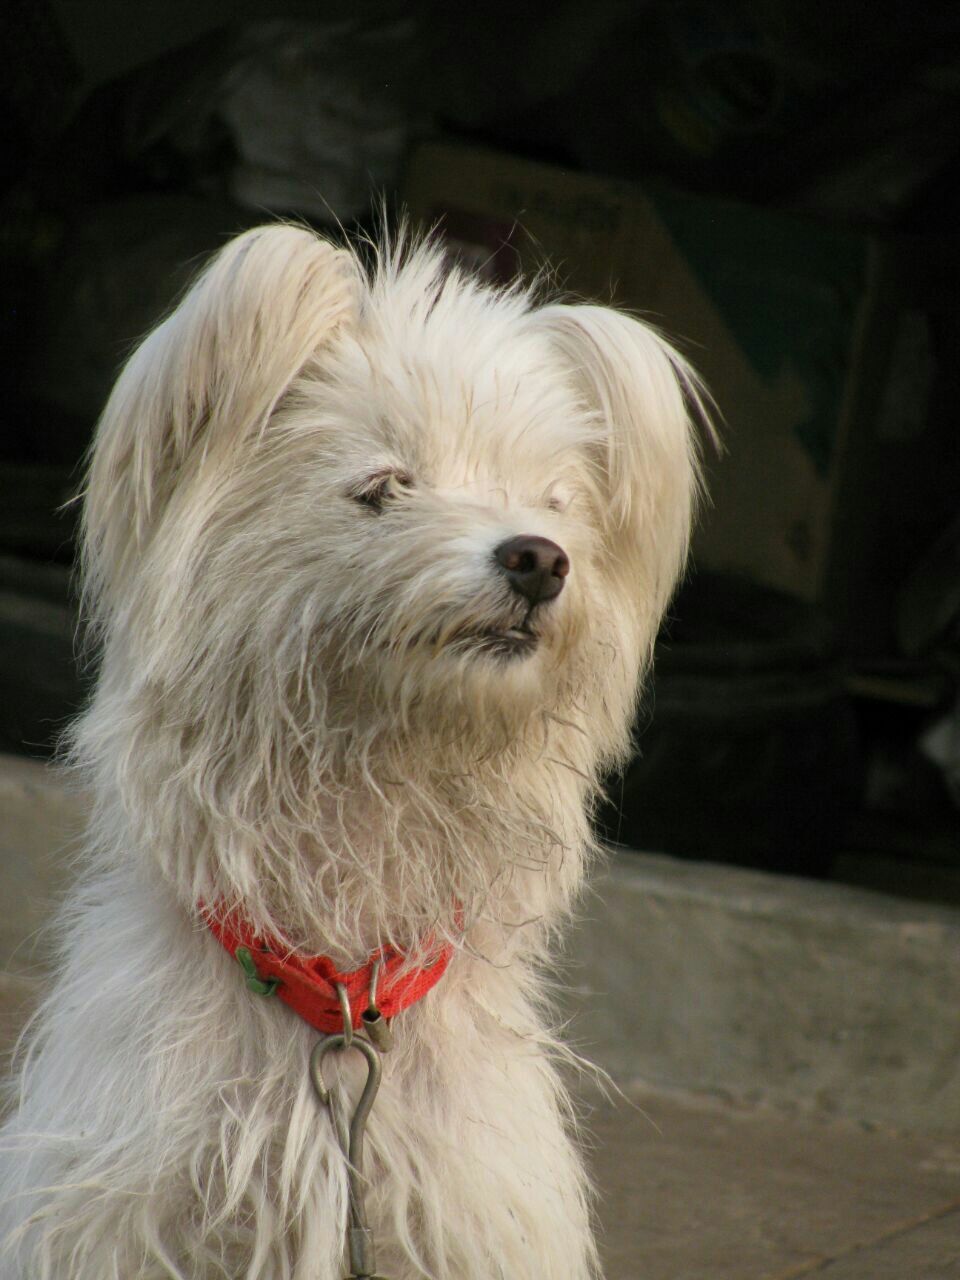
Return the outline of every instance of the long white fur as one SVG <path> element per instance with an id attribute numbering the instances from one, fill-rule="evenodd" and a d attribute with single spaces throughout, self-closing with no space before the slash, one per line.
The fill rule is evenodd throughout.
<path id="1" fill-rule="evenodd" d="M 329 1118 L 318 1107 L 305 1068 L 316 1035 L 284 1006 L 249 994 L 236 967 L 198 921 L 198 901 L 240 904 L 258 928 L 353 967 L 384 941 L 417 953 L 427 936 L 450 938 L 456 951 L 446 976 L 422 1002 L 400 1015 L 368 1135 L 369 1208 L 384 1274 L 395 1280 L 585 1280 L 598 1274 L 589 1196 L 547 1001 L 549 945 L 572 907 L 594 847 L 587 822 L 601 769 L 624 758 L 638 685 L 684 559 L 697 488 L 696 445 L 687 409 L 698 383 L 681 358 L 648 326 L 602 307 L 538 305 L 527 291 L 491 289 L 453 270 L 430 244 L 388 246 L 371 266 L 300 227 L 274 226 L 244 234 L 222 250 L 170 317 L 140 345 L 121 375 L 97 430 L 83 519 L 86 598 L 103 654 L 96 695 L 73 732 L 72 755 L 95 801 L 83 876 L 58 922 L 57 979 L 26 1040 L 16 1102 L 0 1143 L 2 1280 L 332 1280 L 343 1273 L 346 1171 Z M 520 621 L 522 609 L 493 560 L 493 547 L 518 533 L 546 536 L 566 549 L 572 568 L 560 598 L 537 611 L 541 642 L 534 654 L 505 661 L 477 652 L 472 635 Z M 376 514 L 353 497 L 368 476 L 392 468 L 410 477 Z M 355 1088 L 360 1064 L 346 1062 L 344 1087 Z"/>

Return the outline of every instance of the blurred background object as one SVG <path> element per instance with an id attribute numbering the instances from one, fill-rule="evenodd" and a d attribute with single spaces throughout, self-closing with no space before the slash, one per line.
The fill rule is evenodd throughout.
<path id="1" fill-rule="evenodd" d="M 844 665 L 833 633 L 819 610 L 789 595 L 728 575 L 700 571 L 685 584 L 673 606 L 674 621 L 666 628 L 657 649 L 654 684 L 640 729 L 638 752 L 612 795 L 604 817 L 606 834 L 617 843 L 640 849 L 663 849 L 692 858 L 725 861 L 788 873 L 820 876 L 829 872 L 858 793 L 859 769 L 855 712 L 844 682 Z"/>
<path id="2" fill-rule="evenodd" d="M 692 576 L 675 602 L 637 722 L 637 753 L 599 816 L 604 835 L 631 847 L 878 887 L 908 896 L 960 902 L 957 772 L 960 704 L 960 450 L 956 446 L 958 260 L 955 229 L 960 208 L 960 10 L 844 0 L 826 8 L 789 0 L 601 0 L 595 5 L 497 2 L 460 11 L 432 0 L 371 4 L 356 12 L 300 0 L 152 0 L 131 12 L 115 0 L 16 0 L 0 18 L 0 233 L 3 430 L 0 434 L 0 748 L 47 756 L 91 677 L 80 661 L 72 573 L 82 460 L 99 410 L 125 353 L 173 301 L 203 257 L 234 233 L 268 216 L 296 217 L 333 234 L 374 232 L 406 208 L 414 221 L 438 227 L 451 252 L 498 282 L 548 266 L 559 288 L 638 309 L 678 339 L 704 374 L 723 414 L 724 457 L 707 456 L 711 500 L 697 536 Z"/>

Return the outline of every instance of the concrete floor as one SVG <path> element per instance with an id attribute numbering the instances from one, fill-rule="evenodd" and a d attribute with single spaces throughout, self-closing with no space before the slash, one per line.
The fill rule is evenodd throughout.
<path id="1" fill-rule="evenodd" d="M 585 1108 L 584 1135 L 598 1187 L 598 1217 L 606 1280 L 795 1280 L 806 1276 L 837 1280 L 960 1280 L 960 1142 L 889 1134 L 852 1124 L 737 1107 L 719 1100 L 675 1096 L 633 1087 L 615 1102 L 593 1099 Z M 8 1034 L 18 1019 L 0 984 L 0 1007 Z M 539 1280 L 533 1274 L 515 1280 Z"/>
<path id="2" fill-rule="evenodd" d="M 585 1100 L 585 1133 L 592 1146 L 607 1280 L 790 1280 L 811 1275 L 836 1280 L 960 1280 L 960 1116 L 953 1111 L 957 1015 L 948 1016 L 957 923 L 952 916 L 916 919 L 902 908 L 802 886 L 659 863 L 614 877 L 612 893 L 597 895 L 596 922 L 580 939 L 602 995 L 591 997 L 592 1018 L 580 1018 L 600 1060 L 635 1064 L 620 1080 L 647 1068 L 675 1080 L 723 1078 L 724 1089 L 675 1091 L 629 1086 L 617 1101 Z M 0 1049 L 10 1042 L 42 984 L 33 942 L 46 917 L 48 898 L 64 884 L 63 850 L 73 845 L 78 805 L 41 766 L 0 758 Z M 850 973 L 860 937 L 870 940 L 864 960 L 892 992 L 894 975 L 904 972 L 898 1019 L 876 1024 L 888 1051 L 917 1060 L 908 1077 L 881 1058 L 863 1028 L 874 1025 L 875 1004 L 832 1007 L 833 986 L 810 987 L 818 957 L 832 957 Z M 823 1112 L 824 1079 L 788 1053 L 780 1067 L 774 1049 L 799 1033 L 804 1032 L 807 1059 L 831 1063 L 831 1116 Z M 627 1020 L 616 983 L 646 972 L 657 980 Z M 669 997 L 688 1016 L 671 1057 L 654 1051 L 670 1030 L 659 1002 Z M 762 1105 L 739 1102 L 760 1071 L 779 1087 L 764 1090 Z M 767 1047 L 747 1071 L 742 1046 L 760 1035 Z M 922 1024 L 946 1022 L 940 1040 L 919 1043 Z M 802 969 L 806 984 L 787 999 L 786 976 Z M 923 1107 L 911 1108 L 902 1101 L 911 1088 L 927 1092 Z M 873 1063 L 875 1089 L 863 1089 L 864 1062 Z M 860 932 L 834 940 L 835 919 Z M 860 1080 L 858 1091 L 838 1091 L 836 1081 Z M 857 1059 L 835 1057 L 851 1043 L 859 1046 Z M 917 1124 L 868 1120 L 893 1113 Z M 838 1035 L 841 1013 L 856 1034 Z M 762 1005 L 763 985 L 773 988 L 776 998 Z M 778 958 L 793 928 L 797 939 Z M 737 1008 L 726 1007 L 733 991 L 739 992 Z M 914 949 L 904 961 L 902 938 Z"/>
<path id="3" fill-rule="evenodd" d="M 839 1122 L 766 1110 L 746 1110 L 718 1100 L 677 1097 L 634 1089 L 616 1105 L 598 1104 L 589 1121 L 595 1144 L 593 1159 L 601 1194 L 600 1215 L 607 1280 L 790 1280 L 809 1275 L 834 1280 L 960 1280 L 960 1140 L 909 1137 Z"/>

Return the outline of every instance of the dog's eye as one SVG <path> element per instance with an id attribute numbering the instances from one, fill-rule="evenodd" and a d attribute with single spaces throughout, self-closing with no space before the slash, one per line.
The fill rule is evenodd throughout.
<path id="1" fill-rule="evenodd" d="M 412 488 L 413 484 L 412 477 L 406 472 L 390 470 L 383 470 L 366 477 L 349 491 L 349 495 L 354 501 L 372 511 L 378 513 L 388 504 Z"/>

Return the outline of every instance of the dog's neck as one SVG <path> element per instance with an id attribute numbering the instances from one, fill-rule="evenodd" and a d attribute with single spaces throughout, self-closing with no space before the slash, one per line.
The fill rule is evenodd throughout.
<path id="1" fill-rule="evenodd" d="M 533 759 L 524 750 L 486 757 L 468 769 L 439 752 L 404 750 L 403 761 L 395 749 L 366 755 L 362 767 L 318 776 L 294 813 L 264 807 L 262 822 L 250 833 L 207 827 L 203 867 L 208 881 L 191 887 L 191 896 L 240 903 L 258 929 L 285 938 L 297 948 L 351 964 L 385 942 L 413 954 L 426 938 L 461 939 L 465 930 L 486 952 L 537 944 L 547 926 L 568 908 L 581 880 L 585 853 L 592 846 L 584 810 L 589 787 L 585 765 L 545 752 Z"/>
<path id="2" fill-rule="evenodd" d="M 415 773 L 408 766 L 405 777 L 388 756 L 381 772 L 372 776 L 369 762 L 361 777 L 333 779 L 318 800 L 318 822 L 304 835 L 293 879 L 278 878 L 271 915 L 293 938 L 348 959 L 388 941 L 408 952 L 427 936 L 460 936 L 464 924 L 483 933 L 491 945 L 513 947 L 534 936 L 568 907 L 581 879 L 584 853 L 590 842 L 584 811 L 586 785 L 555 759 L 528 760 L 517 754 L 507 761 L 488 759 L 468 772 L 443 768 L 441 759 L 423 759 Z"/>
<path id="3" fill-rule="evenodd" d="M 427 738 L 381 737 L 337 756 L 328 747 L 332 734 L 279 742 L 273 758 L 258 750 L 255 736 L 217 745 L 202 739 L 202 732 L 162 736 L 144 716 L 145 733 L 135 732 L 123 754 L 130 767 L 122 776 L 94 768 L 92 780 L 98 801 L 94 840 L 109 864 L 129 864 L 131 849 L 159 869 L 187 911 L 216 900 L 241 909 L 258 931 L 284 939 L 297 949 L 353 966 L 383 942 L 408 952 L 430 936 L 449 940 L 481 937 L 484 951 L 537 943 L 546 930 L 569 907 L 581 881 L 585 854 L 592 848 L 586 815 L 596 768 L 594 737 L 566 721 L 545 717 L 528 739 L 501 746 L 433 743 Z M 101 711 L 98 697 L 85 724 L 95 730 Z M 169 779 L 160 797 L 154 785 L 157 776 Z"/>

